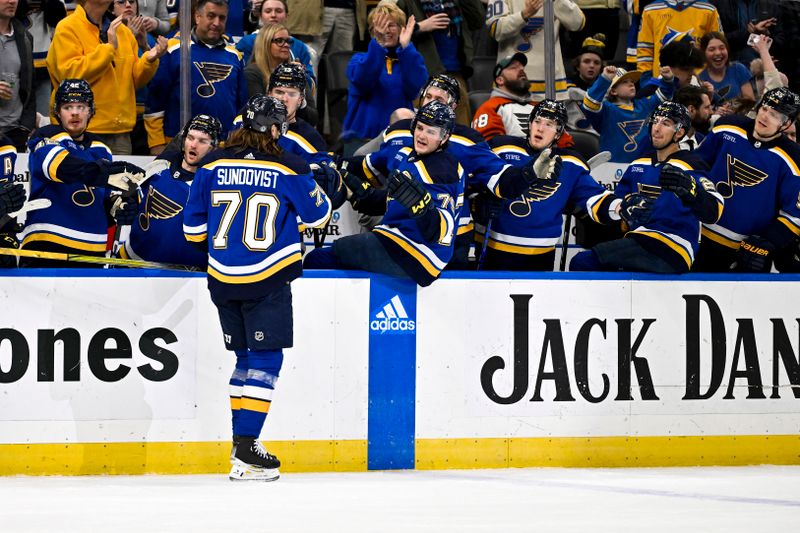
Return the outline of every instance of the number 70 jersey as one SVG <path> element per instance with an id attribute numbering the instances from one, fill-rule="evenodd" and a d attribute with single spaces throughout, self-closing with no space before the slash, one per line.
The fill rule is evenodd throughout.
<path id="1" fill-rule="evenodd" d="M 308 227 L 321 227 L 328 221 L 331 211 L 330 201 L 311 176 L 309 166 L 301 159 L 291 154 L 275 156 L 251 150 L 235 153 L 229 150 L 220 150 L 213 153 L 196 172 L 184 214 L 184 233 L 187 240 L 195 242 L 207 241 L 209 288 L 212 292 L 223 291 L 227 299 L 250 299 L 270 292 L 300 275 L 302 271 L 300 233 L 298 229 L 298 219 Z"/>

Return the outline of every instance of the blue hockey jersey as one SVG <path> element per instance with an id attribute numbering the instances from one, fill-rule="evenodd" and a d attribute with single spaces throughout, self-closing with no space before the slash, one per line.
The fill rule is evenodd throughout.
<path id="1" fill-rule="evenodd" d="M 142 189 L 143 200 L 140 204 L 139 215 L 131 227 L 129 234 L 122 243 L 119 253 L 122 258 L 188 265 L 205 268 L 207 263 L 207 254 L 187 241 L 183 234 L 184 208 L 188 199 L 194 173 L 180 167 L 184 156 L 179 152 L 167 152 L 158 157 L 170 162 L 170 167 L 149 178 Z"/>
<path id="2" fill-rule="evenodd" d="M 667 82 L 652 95 L 634 99 L 632 105 L 622 105 L 605 100 L 605 96 L 612 82 L 601 74 L 588 90 L 580 107 L 593 127 L 600 135 L 600 151 L 610 151 L 612 162 L 623 163 L 630 162 L 652 150 L 647 124 L 647 120 L 655 107 L 660 103 L 671 98 L 675 85 Z"/>
<path id="3" fill-rule="evenodd" d="M 569 205 L 579 206 L 586 211 L 595 222 L 604 223 L 609 222 L 608 208 L 614 196 L 593 179 L 588 166 L 579 155 L 569 150 L 556 148 L 553 153 L 561 155 L 563 169 L 553 184 L 535 185 L 516 198 L 504 200 L 502 210 L 492 223 L 487 247 L 508 253 L 530 255 L 542 254 L 553 251 L 562 233 L 563 217 Z M 531 164 L 540 153 L 533 150 L 525 139 L 509 136 L 496 136 L 488 142 L 496 154 L 509 164 L 520 167 Z"/>
<path id="4" fill-rule="evenodd" d="M 390 147 L 365 156 L 362 169 L 366 177 L 380 173 L 388 176 L 394 170 L 407 172 L 423 185 L 433 199 L 438 214 L 439 232 L 435 241 L 426 241 L 415 219 L 411 218 L 408 209 L 391 197 L 387 197 L 386 212 L 381 223 L 372 230 L 388 252 L 410 277 L 422 286 L 427 286 L 438 277 L 452 257 L 456 233 L 456 218 L 459 204 L 463 203 L 464 185 L 464 175 L 462 167 L 452 155 L 442 150 L 420 157 L 409 147 L 404 147 L 399 150 Z"/>
<path id="5" fill-rule="evenodd" d="M 190 50 L 193 67 L 191 71 L 191 116 L 207 114 L 218 118 L 223 126 L 223 138 L 231 127 L 234 119 L 247 100 L 247 90 L 241 55 L 234 47 L 224 41 L 213 47 L 198 41 L 192 36 Z M 180 40 L 171 39 L 167 52 L 160 60 L 159 67 L 149 85 L 144 119 L 148 137 L 148 143 L 151 147 L 164 144 L 181 131 L 180 108 Z"/>
<path id="6" fill-rule="evenodd" d="M 701 224 L 697 214 L 683 204 L 676 194 L 662 191 L 659 185 L 659 177 L 663 164 L 668 163 L 683 170 L 693 177 L 698 187 L 711 194 L 716 201 L 716 218 L 722 215 L 725 201 L 707 177 L 707 166 L 695 153 L 681 150 L 673 154 L 660 164 L 654 156 L 634 160 L 623 175 L 615 190 L 615 195 L 621 198 L 631 193 L 639 193 L 655 198 L 652 215 L 646 225 L 630 228 L 625 238 L 634 238 L 645 248 L 682 270 L 686 270 L 690 268 L 699 245 Z"/>
<path id="7" fill-rule="evenodd" d="M 800 235 L 800 147 L 782 135 L 770 142 L 759 142 L 753 136 L 755 120 L 742 117 L 731 116 L 721 118 L 694 152 L 711 166 L 710 177 L 717 190 L 725 200 L 725 211 L 717 224 L 705 224 L 702 231 L 704 237 L 730 248 L 737 249 L 741 241 L 751 235 L 760 235 L 777 221 L 777 228 L 787 233 L 788 239 Z"/>
<path id="8" fill-rule="evenodd" d="M 311 176 L 307 162 L 289 153 L 278 157 L 251 150 L 239 152 L 225 149 L 213 152 L 196 172 L 184 213 L 184 233 L 187 240 L 195 242 L 207 241 L 209 290 L 214 294 L 221 290 L 227 299 L 250 299 L 263 296 L 302 274 L 300 234 L 298 230 L 298 218 L 308 227 L 322 227 L 331 215 L 331 202 Z"/>
<path id="9" fill-rule="evenodd" d="M 286 133 L 279 138 L 278 145 L 287 152 L 299 156 L 309 164 L 326 164 L 333 161 L 333 157 L 327 151 L 327 146 L 324 140 L 317 130 L 306 121 L 298 118 L 295 122 L 289 123 Z M 241 113 L 233 121 L 233 129 L 237 129 L 243 126 Z"/>
<path id="10" fill-rule="evenodd" d="M 93 179 L 90 171 L 77 172 L 92 166 L 87 164 L 101 159 L 112 160 L 112 155 L 108 147 L 90 133 L 84 133 L 84 141 L 76 141 L 58 125 L 50 125 L 36 130 L 28 141 L 31 184 L 29 199 L 47 198 L 53 203 L 49 208 L 33 211 L 28 214 L 24 230 L 20 234 L 21 247 L 25 248 L 36 242 L 52 243 L 61 247 L 86 253 L 103 254 L 106 250 L 109 222 L 104 204 L 106 189 Z"/>

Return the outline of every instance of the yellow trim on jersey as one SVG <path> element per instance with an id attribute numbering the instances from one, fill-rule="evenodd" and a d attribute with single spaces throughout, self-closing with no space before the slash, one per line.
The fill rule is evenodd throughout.
<path id="1" fill-rule="evenodd" d="M 246 397 L 241 397 L 240 409 L 254 411 L 262 413 L 268 413 L 270 408 L 271 402 L 269 401 Z"/>
<path id="2" fill-rule="evenodd" d="M 474 230 L 474 223 L 471 221 L 466 224 L 462 226 L 458 226 L 457 228 L 456 235 L 462 235 Z"/>
<path id="3" fill-rule="evenodd" d="M 716 133 L 725 131 L 726 132 L 733 133 L 745 138 L 747 138 L 747 132 L 742 128 L 728 124 L 716 126 L 712 128 L 712 132 Z"/>
<path id="4" fill-rule="evenodd" d="M 458 143 L 461 144 L 469 146 L 475 145 L 476 143 L 470 139 L 464 136 L 456 135 L 451 134 L 450 139 L 450 140 Z"/>
<path id="5" fill-rule="evenodd" d="M 29 243 L 34 242 L 49 242 L 75 249 L 91 252 L 106 252 L 106 244 L 93 244 L 71 239 L 50 233 L 33 233 L 26 236 L 21 244 L 22 249 Z"/>
<path id="6" fill-rule="evenodd" d="M 302 260 L 302 253 L 298 251 L 288 256 L 265 270 L 255 274 L 244 276 L 233 276 L 224 274 L 215 269 L 209 263 L 208 270 L 208 274 L 221 282 L 231 284 L 238 284 L 253 283 L 261 281 L 273 275 L 277 272 L 293 264 Z"/>
<path id="7" fill-rule="evenodd" d="M 241 408 L 241 397 L 230 397 L 230 404 L 231 410 L 240 410 Z"/>
<path id="8" fill-rule="evenodd" d="M 206 240 L 207 240 L 207 232 L 202 232 L 204 233 L 193 235 L 184 233 L 184 236 L 187 241 L 194 242 L 202 242 Z"/>
<path id="9" fill-rule="evenodd" d="M 296 172 L 288 167 L 279 163 L 267 161 L 238 159 L 219 159 L 209 163 L 201 168 L 212 170 L 219 166 L 224 166 L 229 165 L 239 167 L 263 167 L 280 171 L 287 174 L 296 174 Z"/>
<path id="10" fill-rule="evenodd" d="M 774 147 L 769 150 L 778 154 L 787 164 L 791 169 L 795 176 L 800 176 L 800 169 L 795 162 L 792 157 L 787 154 L 784 150 L 778 147 Z"/>
<path id="11" fill-rule="evenodd" d="M 372 231 L 378 232 L 396 243 L 413 258 L 432 276 L 437 277 L 442 272 L 436 266 L 432 264 L 428 258 L 424 256 L 421 252 L 412 246 L 406 241 L 400 237 L 390 232 L 383 230 L 380 228 L 376 228 Z"/>
<path id="12" fill-rule="evenodd" d="M 545 82 L 531 81 L 529 84 L 529 92 L 544 92 L 546 86 Z M 555 81 L 555 91 L 562 92 L 567 90 L 567 83 L 566 79 L 562 79 Z"/>
<path id="13" fill-rule="evenodd" d="M 567 161 L 586 170 L 588 173 L 589 169 L 587 164 L 579 158 L 571 155 L 561 155 L 562 161 Z"/>
<path id="14" fill-rule="evenodd" d="M 487 245 L 488 247 L 496 250 L 514 254 L 527 255 L 540 255 L 555 250 L 555 246 L 541 247 L 542 248 L 513 245 L 507 243 L 503 243 L 493 240 L 491 237 Z"/>
<path id="15" fill-rule="evenodd" d="M 706 238 L 710 240 L 726 247 L 734 249 L 738 249 L 740 245 L 740 241 L 735 241 L 719 234 L 713 232 L 708 230 L 704 225 L 701 230 L 702 238 Z"/>
<path id="16" fill-rule="evenodd" d="M 434 182 L 427 170 L 423 162 L 421 161 L 415 161 L 414 164 L 423 182 L 429 184 L 433 184 Z"/>
<path id="17" fill-rule="evenodd" d="M 663 234 L 653 231 L 634 231 L 633 234 L 646 236 L 659 241 L 665 244 L 679 255 L 685 262 L 688 268 L 690 268 L 693 260 L 690 254 L 685 249 Z"/>
<path id="18" fill-rule="evenodd" d="M 389 141 L 397 137 L 411 137 L 411 132 L 407 129 L 399 129 L 388 133 L 384 137 L 384 142 Z"/>
<path id="19" fill-rule="evenodd" d="M 777 220 L 783 224 L 796 236 L 800 236 L 800 229 L 787 218 L 783 216 L 777 216 Z"/>
<path id="20" fill-rule="evenodd" d="M 53 181 L 59 183 L 63 183 L 62 180 L 58 179 L 56 175 L 58 167 L 69 154 L 67 150 L 62 148 L 62 150 L 60 153 L 53 157 L 48 166 L 48 177 Z"/>
<path id="21" fill-rule="evenodd" d="M 518 153 L 524 155 L 529 155 L 527 151 L 521 147 L 514 145 L 503 145 L 495 147 L 491 150 L 497 154 L 500 154 L 504 152 L 509 152 Z"/>
<path id="22" fill-rule="evenodd" d="M 317 150 L 301 135 L 297 133 L 291 131 L 287 131 L 284 136 L 294 141 L 309 153 L 317 153 Z"/>

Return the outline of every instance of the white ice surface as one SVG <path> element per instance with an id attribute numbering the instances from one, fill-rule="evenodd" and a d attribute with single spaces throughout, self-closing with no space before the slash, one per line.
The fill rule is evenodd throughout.
<path id="1" fill-rule="evenodd" d="M 533 469 L 286 474 L 276 483 L 232 483 L 223 475 L 63 477 L 0 477 L 0 532 L 36 532 L 259 532 L 264 531 L 431 532 L 464 531 L 530 532 L 723 532 L 800 531 L 800 467 L 744 467 L 617 469 Z"/>

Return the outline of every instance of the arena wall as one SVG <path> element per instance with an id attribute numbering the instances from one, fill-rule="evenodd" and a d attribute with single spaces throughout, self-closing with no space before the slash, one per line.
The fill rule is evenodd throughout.
<path id="1" fill-rule="evenodd" d="M 664 276 L 554 273 L 522 275 L 512 280 L 500 274 L 448 274 L 424 290 L 404 281 L 358 273 L 310 273 L 293 284 L 295 345 L 287 354 L 263 437 L 288 472 L 548 466 L 630 466 L 800 464 L 800 326 L 798 276 Z M 230 432 L 227 385 L 234 358 L 224 350 L 218 322 L 201 274 L 115 270 L 20 270 L 1 273 L 0 291 L 6 314 L 0 330 L 0 474 L 103 474 L 224 472 L 229 468 Z"/>

